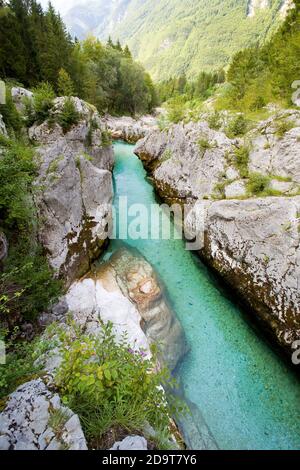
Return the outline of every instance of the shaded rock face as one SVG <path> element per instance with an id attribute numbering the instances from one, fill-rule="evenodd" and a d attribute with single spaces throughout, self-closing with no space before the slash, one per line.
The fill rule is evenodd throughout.
<path id="1" fill-rule="evenodd" d="M 150 264 L 134 250 L 121 249 L 113 255 L 110 261 L 101 266 L 92 274 L 88 274 L 84 279 L 73 284 L 66 295 L 66 301 L 73 316 L 77 323 L 85 327 L 86 331 L 94 334 L 102 329 L 98 321 L 111 322 L 117 339 L 121 339 L 124 333 L 127 333 L 129 343 L 134 350 L 144 350 L 146 355 L 150 355 L 150 345 L 153 341 L 158 345 L 161 359 L 173 370 L 187 350 L 183 331 L 176 317 L 169 307 L 165 299 L 162 288 Z"/>
<path id="2" fill-rule="evenodd" d="M 178 200 L 190 204 L 192 209 L 185 222 L 188 234 L 197 234 L 196 222 L 204 223 L 204 245 L 200 253 L 203 259 L 217 271 L 231 287 L 238 292 L 280 344 L 290 353 L 293 341 L 300 337 L 300 295 L 299 291 L 300 271 L 300 228 L 299 192 L 300 146 L 300 112 L 293 110 L 286 110 L 261 123 L 242 139 L 228 139 L 224 133 L 211 130 L 206 122 L 173 125 L 168 131 L 152 133 L 136 144 L 135 152 L 141 159 L 153 178 L 155 186 L 162 198 L 170 202 Z M 241 175 L 238 166 L 234 164 L 234 150 L 246 144 L 249 149 L 248 172 L 268 176 L 270 189 L 277 191 L 279 197 L 258 198 L 248 192 L 248 179 Z"/>
<path id="3" fill-rule="evenodd" d="M 57 123 L 53 125 L 46 121 L 40 125 L 36 124 L 29 129 L 29 135 L 31 140 L 38 145 L 37 153 L 39 158 L 39 176 L 36 184 L 40 188 L 35 199 L 40 223 L 39 238 L 47 252 L 50 263 L 57 275 L 64 278 L 70 284 L 74 279 L 88 271 L 92 261 L 97 258 L 107 237 L 107 230 L 111 220 L 111 206 L 113 195 L 112 181 L 113 153 L 111 146 L 102 145 L 102 133 L 106 129 L 95 108 L 76 98 L 72 98 L 75 107 L 81 117 L 78 123 L 73 125 L 66 135 Z M 62 108 L 65 98 L 57 98 L 51 115 L 55 116 Z"/>
<path id="4" fill-rule="evenodd" d="M 151 132 L 158 129 L 157 122 L 156 118 L 150 115 L 142 117 L 138 119 L 134 119 L 128 116 L 117 118 L 118 117 L 106 116 L 105 119 L 106 125 L 110 132 L 113 139 L 121 139 L 129 143 L 136 143 L 140 139 L 144 137 Z"/>
<path id="5" fill-rule="evenodd" d="M 235 288 L 248 303 L 276 338 L 281 345 L 289 351 L 293 342 L 300 338 L 300 293 L 299 289 L 300 275 L 300 235 L 299 230 L 300 196 L 292 198 L 274 198 L 250 199 L 242 201 L 218 201 L 208 205 L 207 210 L 204 247 L 200 253 L 208 263 L 219 272 L 224 279 Z"/>
<path id="6" fill-rule="evenodd" d="M 64 449 L 73 450 L 87 450 L 86 441 L 80 423 L 78 416 L 62 404 L 58 395 L 50 391 L 40 378 L 26 383 L 22 385 L 13 393 L 9 396 L 9 400 L 4 410 L 0 415 L 0 450 L 60 450 Z"/>
<path id="7" fill-rule="evenodd" d="M 7 136 L 7 133 L 5 123 L 4 123 L 2 115 L 0 113 L 0 134 L 5 135 L 3 136 Z"/>
<path id="8" fill-rule="evenodd" d="M 5 260 L 8 254 L 8 243 L 7 239 L 5 235 L 1 230 L 0 232 L 0 266 L 1 268 L 1 263 Z"/>

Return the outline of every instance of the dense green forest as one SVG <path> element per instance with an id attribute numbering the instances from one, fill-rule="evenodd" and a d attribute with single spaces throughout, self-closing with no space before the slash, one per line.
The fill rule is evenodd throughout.
<path id="1" fill-rule="evenodd" d="M 201 71 L 210 71 L 215 70 L 228 64 L 235 53 L 241 49 L 257 42 L 261 44 L 275 31 L 282 17 L 280 11 L 282 0 L 269 0 L 263 8 L 257 7 L 254 12 L 254 16 L 249 16 L 249 0 L 243 0 L 177 0 L 131 0 L 126 7 L 126 11 L 121 20 L 115 22 L 112 34 L 114 39 L 120 38 L 122 44 L 128 44 L 132 51 L 135 58 L 141 61 L 154 79 L 159 81 L 185 73 L 190 81 Z M 101 37 L 105 37 L 106 32 L 96 31 Z"/>
<path id="2" fill-rule="evenodd" d="M 138 63 L 134 62 L 128 47 L 122 48 L 118 41 L 115 45 L 110 39 L 106 45 L 91 37 L 80 43 L 76 39 L 72 40 L 61 18 L 50 4 L 46 13 L 35 0 L 0 0 L 0 78 L 5 79 L 12 79 L 29 88 L 35 87 L 39 82 L 48 82 L 53 88 L 56 93 L 63 93 L 59 81 L 60 74 L 67 78 L 70 85 L 67 90 L 95 105 L 101 112 L 122 113 L 132 114 L 149 111 L 156 103 L 155 90 L 150 77 Z"/>
<path id="3" fill-rule="evenodd" d="M 300 79 L 300 0 L 294 0 L 295 7 L 290 11 L 284 23 L 266 44 L 261 47 L 257 46 L 246 49 L 237 53 L 234 57 L 227 74 L 227 80 L 229 84 L 226 90 L 225 96 L 221 100 L 223 107 L 230 107 L 253 111 L 261 108 L 271 102 L 278 102 L 284 105 L 291 105 L 292 87 L 293 82 Z"/>

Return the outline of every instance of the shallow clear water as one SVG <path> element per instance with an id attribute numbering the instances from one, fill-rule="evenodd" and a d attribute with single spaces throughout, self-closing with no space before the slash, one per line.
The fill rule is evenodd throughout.
<path id="1" fill-rule="evenodd" d="M 128 240 L 126 243 L 137 248 L 156 269 L 167 288 L 172 305 L 185 331 L 190 350 L 177 372 L 185 397 L 192 407 L 192 416 L 183 424 L 186 440 L 194 449 L 203 447 L 201 433 L 205 422 L 219 449 L 300 449 L 300 381 L 287 366 L 255 332 L 245 319 L 243 313 L 221 290 L 200 261 L 187 250 L 181 240 Z M 127 196 L 130 204 L 138 202 L 149 205 L 156 201 L 152 185 L 145 179 L 146 175 L 141 163 L 133 153 L 133 146 L 117 142 L 115 146 L 116 162 L 114 173 L 116 204 L 119 196 Z M 111 252 L 118 247 L 118 240 L 111 243 Z"/>

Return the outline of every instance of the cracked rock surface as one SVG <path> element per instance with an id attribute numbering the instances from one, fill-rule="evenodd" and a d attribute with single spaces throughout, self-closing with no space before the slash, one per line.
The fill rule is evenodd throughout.
<path id="1" fill-rule="evenodd" d="M 0 450 L 60 450 L 64 449 L 75 450 L 87 450 L 86 441 L 80 423 L 78 416 L 62 404 L 58 395 L 50 391 L 41 379 L 37 379 L 26 383 L 18 387 L 10 396 L 7 404 L 4 410 L 0 415 Z"/>

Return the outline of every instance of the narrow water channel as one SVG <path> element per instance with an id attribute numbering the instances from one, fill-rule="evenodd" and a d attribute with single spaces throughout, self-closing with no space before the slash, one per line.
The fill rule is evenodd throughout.
<path id="1" fill-rule="evenodd" d="M 125 243 L 138 249 L 156 269 L 167 288 L 172 305 L 184 329 L 190 349 L 177 371 L 177 376 L 187 401 L 191 405 L 192 416 L 183 423 L 183 430 L 186 441 L 194 449 L 205 447 L 203 432 L 208 429 L 219 449 L 300 449 L 300 381 L 284 362 L 270 348 L 245 320 L 243 313 L 231 299 L 224 295 L 205 267 L 195 256 L 185 249 L 184 241 L 178 240 L 129 240 Z M 133 153 L 133 146 L 118 141 L 115 145 L 116 163 L 114 173 L 116 208 L 119 196 L 128 196 L 128 204 L 141 203 L 148 206 L 156 202 L 153 187 L 146 178 L 146 174 L 141 163 Z M 114 251 L 118 246 L 119 241 L 113 241 L 110 246 L 110 251 Z"/>

